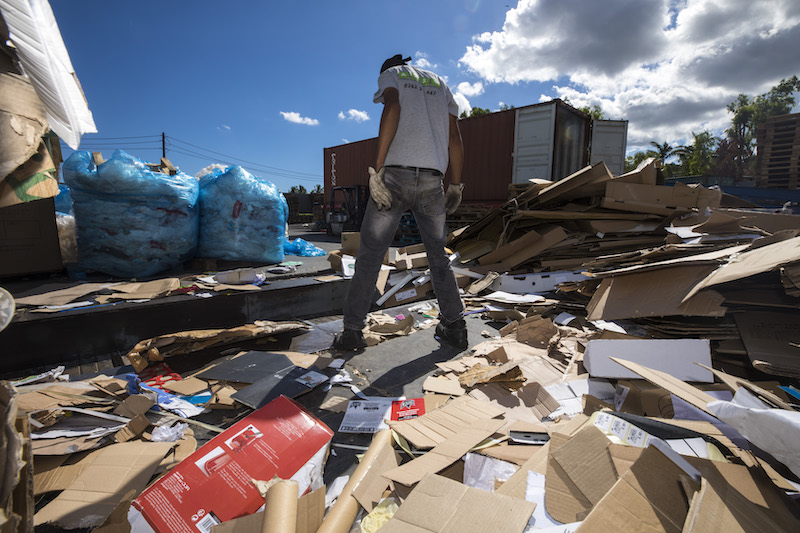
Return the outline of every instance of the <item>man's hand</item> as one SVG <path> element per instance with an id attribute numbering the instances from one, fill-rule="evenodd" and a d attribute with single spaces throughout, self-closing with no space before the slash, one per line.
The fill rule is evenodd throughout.
<path id="1" fill-rule="evenodd" d="M 464 185 L 462 184 L 450 184 L 445 195 L 445 207 L 447 215 L 455 213 L 462 200 L 462 192 Z"/>
<path id="2" fill-rule="evenodd" d="M 392 201 L 391 194 L 384 182 L 384 173 L 385 169 L 382 167 L 377 173 L 374 168 L 369 167 L 368 171 L 370 176 L 369 183 L 370 195 L 377 205 L 379 210 L 388 210 L 391 206 Z"/>

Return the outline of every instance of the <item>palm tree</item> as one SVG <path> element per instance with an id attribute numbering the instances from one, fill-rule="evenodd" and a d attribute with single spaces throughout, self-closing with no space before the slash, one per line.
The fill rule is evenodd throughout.
<path id="1" fill-rule="evenodd" d="M 666 141 L 662 144 L 651 140 L 650 145 L 654 146 L 657 150 L 653 151 L 653 154 L 661 159 L 663 164 L 666 165 L 667 159 L 674 155 L 678 147 L 673 147 Z"/>

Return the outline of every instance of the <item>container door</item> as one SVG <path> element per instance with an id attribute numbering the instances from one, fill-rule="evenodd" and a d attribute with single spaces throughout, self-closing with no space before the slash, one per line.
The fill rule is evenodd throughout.
<path id="1" fill-rule="evenodd" d="M 590 165 L 604 161 L 613 176 L 624 174 L 625 155 L 627 143 L 627 131 L 628 121 L 606 120 L 593 120 L 590 151 Z"/>
<path id="2" fill-rule="evenodd" d="M 525 183 L 532 178 L 551 180 L 552 176 L 553 144 L 555 126 L 556 110 L 555 104 L 549 105 L 538 105 L 516 109 L 512 183 Z"/>

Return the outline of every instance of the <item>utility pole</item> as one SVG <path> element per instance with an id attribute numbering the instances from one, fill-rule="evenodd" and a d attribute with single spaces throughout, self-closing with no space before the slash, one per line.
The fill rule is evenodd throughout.
<path id="1" fill-rule="evenodd" d="M 165 134 L 166 133 L 162 132 L 162 157 L 166 158 L 166 151 L 165 138 Z"/>

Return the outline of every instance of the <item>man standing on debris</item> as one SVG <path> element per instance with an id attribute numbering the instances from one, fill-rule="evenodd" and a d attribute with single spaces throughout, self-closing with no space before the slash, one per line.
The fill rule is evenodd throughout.
<path id="1" fill-rule="evenodd" d="M 430 267 L 432 284 L 439 303 L 440 321 L 435 331 L 438 338 L 462 351 L 468 347 L 466 324 L 463 318 L 463 306 L 456 281 L 445 251 L 446 233 L 445 217 L 456 210 L 461 201 L 461 175 L 463 163 L 463 146 L 457 119 L 458 107 L 446 83 L 437 74 L 406 64 L 411 60 L 398 54 L 383 62 L 373 102 L 384 104 L 379 130 L 376 166 L 369 168 L 371 198 L 361 227 L 360 246 L 355 270 L 344 305 L 344 329 L 334 339 L 333 348 L 340 350 L 358 350 L 366 346 L 362 331 L 366 316 L 373 301 L 376 281 L 385 254 L 392 241 L 402 214 L 409 208 L 413 213 L 424 244 Z M 445 193 L 442 180 L 449 164 L 451 171 L 451 182 Z"/>

